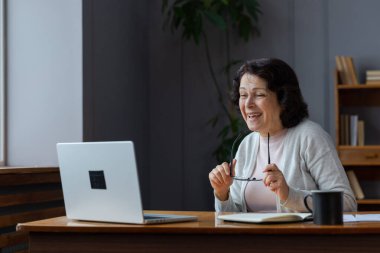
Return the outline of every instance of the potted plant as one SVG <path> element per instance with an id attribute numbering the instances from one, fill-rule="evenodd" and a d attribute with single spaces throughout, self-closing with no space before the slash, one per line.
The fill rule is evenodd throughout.
<path id="1" fill-rule="evenodd" d="M 187 41 L 192 41 L 197 45 L 204 44 L 206 58 L 213 85 L 217 93 L 219 102 L 223 112 L 223 115 L 217 115 L 211 119 L 209 123 L 213 127 L 220 126 L 219 122 L 225 122 L 219 130 L 218 135 L 220 142 L 214 153 L 218 162 L 228 161 L 231 146 L 233 142 L 242 130 L 245 129 L 245 125 L 236 109 L 227 98 L 232 88 L 232 81 L 230 73 L 231 67 L 243 61 L 230 58 L 231 47 L 230 40 L 231 33 L 235 33 L 237 38 L 246 42 L 254 36 L 259 34 L 258 25 L 258 18 L 261 13 L 260 6 L 257 0 L 175 0 L 169 5 L 168 0 L 163 0 L 162 5 L 162 11 L 165 17 L 164 28 L 170 26 L 172 33 L 178 30 L 182 30 L 182 38 Z M 227 55 L 224 70 L 225 82 L 219 82 L 217 78 L 217 74 L 211 57 L 208 36 L 203 25 L 206 20 L 219 29 L 223 33 L 226 47 L 225 51 Z"/>

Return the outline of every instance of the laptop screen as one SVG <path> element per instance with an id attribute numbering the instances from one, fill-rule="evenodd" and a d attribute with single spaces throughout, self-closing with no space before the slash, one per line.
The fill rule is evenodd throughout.
<path id="1" fill-rule="evenodd" d="M 121 141 L 117 142 L 93 142 L 71 143 L 57 143 L 58 158 L 67 217 L 72 219 L 113 222 L 143 223 L 143 211 L 133 142 L 129 141 Z"/>

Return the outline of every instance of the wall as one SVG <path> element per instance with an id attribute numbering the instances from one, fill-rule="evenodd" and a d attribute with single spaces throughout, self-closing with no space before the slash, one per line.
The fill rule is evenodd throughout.
<path id="1" fill-rule="evenodd" d="M 2 0 L 0 2 L 0 166 L 5 164 L 5 160 L 4 162 L 5 154 L 5 81 L 5 44 L 4 42 L 5 40 L 5 22 L 4 24 L 5 17 L 4 12 L 5 14 L 5 8 L 4 1 Z"/>
<path id="2" fill-rule="evenodd" d="M 8 148 L 7 161 L 10 166 L 57 165 L 57 161 L 55 145 L 57 142 L 82 141 L 82 9 L 81 0 L 12 0 L 7 2 L 7 51 L 8 55 L 7 68 L 7 110 L 8 120 L 7 124 Z"/>
<path id="3" fill-rule="evenodd" d="M 133 1 L 115 0 L 111 1 L 99 0 L 83 0 L 83 58 L 84 64 L 83 81 L 84 95 L 83 99 L 84 113 L 83 124 L 85 141 L 133 140 L 135 147 L 143 198 L 145 206 L 148 207 L 150 182 L 149 178 L 149 114 L 149 96 L 148 89 L 149 85 L 148 24 L 147 5 L 146 1 Z"/>

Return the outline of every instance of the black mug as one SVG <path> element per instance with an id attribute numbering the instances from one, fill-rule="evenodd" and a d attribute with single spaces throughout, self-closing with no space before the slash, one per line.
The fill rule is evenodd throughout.
<path id="1" fill-rule="evenodd" d="M 339 191 L 325 191 L 318 190 L 312 191 L 310 195 L 305 196 L 304 201 L 305 206 L 313 215 L 313 219 L 315 224 L 322 225 L 338 225 L 343 224 L 343 192 Z M 311 210 L 307 203 L 307 198 L 312 196 L 313 206 L 313 210 Z"/>

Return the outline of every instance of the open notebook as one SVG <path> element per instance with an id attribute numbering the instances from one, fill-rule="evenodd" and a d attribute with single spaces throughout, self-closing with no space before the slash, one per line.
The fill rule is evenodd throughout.
<path id="1" fill-rule="evenodd" d="M 271 223 L 288 222 L 292 222 L 307 221 L 312 220 L 312 214 L 310 213 L 235 213 L 237 214 L 233 214 L 219 215 L 218 218 L 219 219 L 226 221 L 242 222 L 251 223 Z"/>

